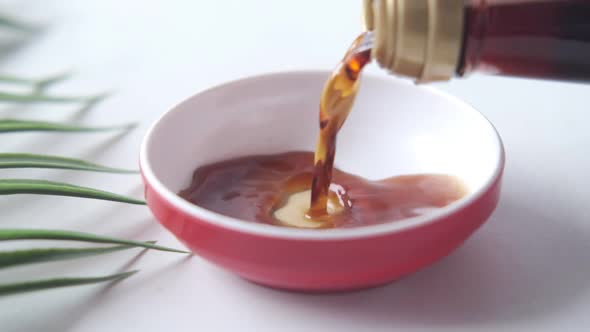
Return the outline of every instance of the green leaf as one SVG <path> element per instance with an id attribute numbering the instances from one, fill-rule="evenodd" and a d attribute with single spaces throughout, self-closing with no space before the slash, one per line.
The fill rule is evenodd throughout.
<path id="1" fill-rule="evenodd" d="M 0 75 L 0 82 L 7 83 L 17 84 L 30 85 L 35 85 L 35 80 L 30 79 L 16 76 L 6 75 Z"/>
<path id="2" fill-rule="evenodd" d="M 25 194 L 53 195 L 60 196 L 87 198 L 111 201 L 141 205 L 146 205 L 145 201 L 136 199 L 129 197 L 87 187 L 76 186 L 70 184 L 50 181 L 29 179 L 0 179 L 0 195 Z"/>
<path id="3" fill-rule="evenodd" d="M 119 246 L 87 248 L 42 248 L 25 250 L 7 251 L 0 252 L 0 269 L 3 268 L 21 265 L 36 263 L 56 261 L 73 259 L 90 256 L 105 254 L 117 251 L 133 248 L 133 246 L 127 245 L 117 245 Z"/>
<path id="4" fill-rule="evenodd" d="M 36 30 L 36 28 L 26 23 L 20 22 L 20 21 L 10 17 L 2 15 L 0 15 L 0 26 L 2 26 L 16 30 L 22 31 L 25 32 L 32 32 Z"/>
<path id="5" fill-rule="evenodd" d="M 130 124 L 117 126 L 99 127 L 93 127 L 79 126 L 61 123 L 37 121 L 33 121 L 10 119 L 0 119 L 0 133 L 20 132 L 31 131 L 69 132 L 94 132 L 120 130 L 127 130 L 135 127 L 135 124 Z"/>
<path id="6" fill-rule="evenodd" d="M 0 82 L 5 83 L 23 85 L 29 85 L 41 87 L 47 87 L 67 79 L 72 75 L 69 73 L 61 73 L 59 74 L 50 76 L 40 79 L 35 79 L 17 76 L 11 75 L 0 75 Z"/>
<path id="7" fill-rule="evenodd" d="M 71 73 L 62 73 L 55 75 L 51 76 L 38 80 L 33 80 L 32 83 L 34 86 L 34 93 L 39 94 L 51 86 L 58 83 L 63 81 L 71 77 Z"/>
<path id="8" fill-rule="evenodd" d="M 32 88 L 31 93 L 23 94 L 4 92 L 0 92 L 0 102 L 25 103 L 34 103 L 38 102 L 53 103 L 76 103 L 80 102 L 85 104 L 84 110 L 92 107 L 110 95 L 105 93 L 89 96 L 50 96 L 42 94 L 51 86 L 63 81 L 71 77 L 71 73 L 65 72 L 39 79 L 28 78 L 19 76 L 9 75 L 4 75 L 0 74 L 0 83 L 20 85 L 30 86 Z"/>
<path id="9" fill-rule="evenodd" d="M 4 92 L 0 92 L 0 102 L 21 103 L 31 103 L 35 102 L 42 103 L 73 103 L 86 102 L 94 100 L 98 98 L 104 98 L 105 94 L 96 95 L 92 96 L 53 96 L 45 95 L 37 93 L 31 93 L 23 94 Z"/>
<path id="10" fill-rule="evenodd" d="M 163 251 L 182 253 L 190 253 L 185 251 L 164 247 L 156 245 L 152 242 L 145 242 L 122 239 L 118 238 L 101 236 L 87 233 L 59 230 L 35 229 L 0 229 L 0 241 L 25 240 L 56 240 L 77 241 L 95 243 L 114 244 L 127 245 Z"/>
<path id="11" fill-rule="evenodd" d="M 31 154 L 15 153 L 0 153 L 0 169 L 5 168 L 43 168 L 64 169 L 114 173 L 137 173 L 137 171 L 108 167 L 82 160 L 57 156 Z"/>
<path id="12" fill-rule="evenodd" d="M 23 282 L 8 284 L 0 284 L 0 296 L 11 295 L 21 293 L 36 291 L 55 288 L 66 287 L 81 285 L 92 284 L 110 281 L 116 281 L 124 279 L 138 272 L 137 270 L 127 272 L 99 277 L 69 278 L 61 278 L 41 280 Z"/>

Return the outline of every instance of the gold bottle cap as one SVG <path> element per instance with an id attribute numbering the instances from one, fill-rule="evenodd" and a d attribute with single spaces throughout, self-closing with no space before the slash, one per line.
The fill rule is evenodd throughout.
<path id="1" fill-rule="evenodd" d="M 365 29 L 374 31 L 375 44 L 372 54 L 380 66 L 396 74 L 415 78 L 418 83 L 447 80 L 454 77 L 459 60 L 462 44 L 464 13 L 464 0 L 364 0 L 364 14 L 363 18 Z"/>

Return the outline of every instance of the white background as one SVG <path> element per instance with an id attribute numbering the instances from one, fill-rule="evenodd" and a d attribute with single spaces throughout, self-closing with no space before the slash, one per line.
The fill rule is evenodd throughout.
<path id="1" fill-rule="evenodd" d="M 67 275 L 103 275 L 136 268 L 142 272 L 114 286 L 87 286 L 0 298 L 0 331 L 277 331 L 292 330 L 329 331 L 400 330 L 426 331 L 439 330 L 462 331 L 499 330 L 556 331 L 583 330 L 590 322 L 590 153 L 590 110 L 588 104 L 590 86 L 502 78 L 474 77 L 437 86 L 472 103 L 496 125 L 507 147 L 507 167 L 501 204 L 489 222 L 455 253 L 435 265 L 390 286 L 350 294 L 306 295 L 281 292 L 256 286 L 227 273 L 197 257 L 155 252 L 130 251 L 84 260 L 45 264 L 1 271 L 0 282 Z M 360 0 L 233 1 L 0 0 L 0 9 L 47 25 L 46 30 L 12 52 L 0 54 L 0 72 L 36 76 L 74 69 L 75 78 L 51 91 L 57 94 L 113 92 L 113 96 L 90 112 L 80 113 L 73 107 L 1 107 L 0 117 L 75 121 L 88 124 L 112 124 L 140 121 L 141 125 L 129 134 L 26 134 L 2 135 L 0 150 L 59 154 L 80 157 L 114 166 L 136 167 L 139 145 L 147 126 L 172 105 L 204 88 L 232 79 L 270 71 L 331 68 L 360 29 Z M 145 207 L 87 200 L 32 196 L 0 197 L 0 227 L 66 228 L 142 240 L 158 240 L 161 245 L 182 246 L 153 219 Z M 139 176 L 100 174 L 44 170 L 29 171 L 2 170 L 0 176 L 41 178 L 94 186 L 141 198 L 142 190 Z M 371 71 L 384 76 L 376 67 Z"/>

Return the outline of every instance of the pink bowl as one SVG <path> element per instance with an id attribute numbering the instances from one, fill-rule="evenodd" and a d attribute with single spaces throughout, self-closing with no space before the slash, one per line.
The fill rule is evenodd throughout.
<path id="1" fill-rule="evenodd" d="M 366 76 L 356 105 L 340 136 L 336 163 L 343 170 L 374 179 L 409 173 L 444 173 L 460 176 L 471 193 L 453 204 L 427 215 L 385 224 L 348 229 L 312 230 L 286 228 L 243 221 L 222 215 L 191 204 L 175 194 L 189 184 L 193 169 L 203 164 L 246 155 L 285 152 L 291 150 L 313 150 L 317 133 L 318 104 L 322 87 L 329 73 L 312 71 L 274 74 L 244 79 L 222 85 L 195 95 L 164 114 L 147 133 L 141 149 L 140 162 L 148 205 L 158 220 L 191 250 L 208 260 L 251 281 L 273 287 L 303 291 L 334 291 L 358 289 L 391 282 L 443 258 L 459 246 L 487 220 L 497 205 L 504 164 L 503 146 L 495 129 L 480 113 L 462 101 L 438 91 L 393 80 Z"/>

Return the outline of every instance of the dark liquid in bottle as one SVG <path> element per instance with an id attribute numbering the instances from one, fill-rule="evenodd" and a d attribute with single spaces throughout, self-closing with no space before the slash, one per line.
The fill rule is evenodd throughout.
<path id="1" fill-rule="evenodd" d="M 198 168 L 194 173 L 191 186 L 179 193 L 181 197 L 201 207 L 232 217 L 250 221 L 285 226 L 308 228 L 344 228 L 376 224 L 395 221 L 428 213 L 445 206 L 463 197 L 467 192 L 461 181 L 454 176 L 430 174 L 397 176 L 377 181 L 371 181 L 355 175 L 344 172 L 336 168 L 332 170 L 333 181 L 328 195 L 332 213 L 316 219 L 304 219 L 309 205 L 309 195 L 304 195 L 300 201 L 287 203 L 299 194 L 309 192 L 314 174 L 314 157 L 312 152 L 289 152 L 284 154 L 251 156 L 219 162 Z M 293 208 L 281 214 L 281 209 L 290 204 Z"/>
<path id="2" fill-rule="evenodd" d="M 463 57 L 457 71 L 460 75 L 473 71 L 481 71 L 513 76 L 574 81 L 590 81 L 590 1 L 586 0 L 467 0 Z"/>
<path id="3" fill-rule="evenodd" d="M 370 61 L 371 55 L 364 42 L 365 35 L 361 35 L 354 42 L 324 87 L 320 105 L 320 134 L 315 155 L 310 152 L 291 152 L 277 155 L 251 156 L 219 162 L 198 168 L 194 173 L 191 185 L 180 193 L 181 197 L 201 207 L 232 217 L 255 222 L 302 228 L 342 228 L 376 224 L 417 216 L 445 206 L 466 195 L 466 190 L 459 179 L 446 175 L 410 175 L 394 177 L 377 181 L 371 181 L 334 168 L 337 134 L 351 110 L 359 87 L 359 76 L 364 66 Z"/>

